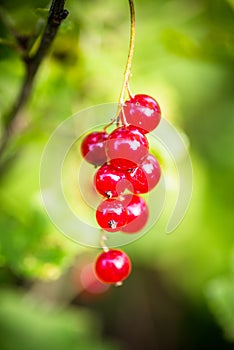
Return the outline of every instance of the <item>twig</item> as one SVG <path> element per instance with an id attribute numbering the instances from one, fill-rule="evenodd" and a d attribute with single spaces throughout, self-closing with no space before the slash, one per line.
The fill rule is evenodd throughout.
<path id="1" fill-rule="evenodd" d="M 44 32 L 42 36 L 40 44 L 35 54 L 31 57 L 27 53 L 23 58 L 25 65 L 25 76 L 19 94 L 13 107 L 3 118 L 4 125 L 4 129 L 1 141 L 0 142 L 0 159 L 1 159 L 12 136 L 14 132 L 14 125 L 16 124 L 19 113 L 25 105 L 31 93 L 36 74 L 52 43 L 56 35 L 58 30 L 61 23 L 68 15 L 68 11 L 64 9 L 65 1 L 67 0 L 53 0 L 51 5 L 47 22 Z"/>

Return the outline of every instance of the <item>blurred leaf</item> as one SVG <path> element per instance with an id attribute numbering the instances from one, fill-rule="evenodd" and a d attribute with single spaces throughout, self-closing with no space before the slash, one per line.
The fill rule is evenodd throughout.
<path id="1" fill-rule="evenodd" d="M 49 13 L 49 9 L 47 8 L 37 8 L 35 11 L 36 15 L 40 18 L 45 18 L 47 19 Z"/>
<path id="2" fill-rule="evenodd" d="M 234 0 L 226 0 L 228 3 L 232 8 L 234 11 Z"/>
<path id="3" fill-rule="evenodd" d="M 10 48 L 14 48 L 15 50 L 15 43 L 11 41 L 4 38 L 0 38 L 0 45 L 4 45 L 10 47 Z"/>
<path id="4" fill-rule="evenodd" d="M 209 307 L 219 323 L 228 339 L 234 342 L 234 278 L 230 276 L 231 277 L 225 277 L 213 280 L 209 283 L 206 289 L 205 293 Z"/>
<path id="5" fill-rule="evenodd" d="M 75 350 L 79 349 L 88 350 L 106 350 L 117 349 L 117 347 L 101 342 L 97 330 L 97 325 L 95 321 L 89 313 L 81 310 L 64 310 L 52 308 L 48 305 L 36 302 L 32 299 L 8 291 L 0 294 L 0 348 L 6 350 L 16 350 L 20 349 L 29 350 L 39 350 L 43 349 L 60 350 Z"/>
<path id="6" fill-rule="evenodd" d="M 189 36 L 184 33 L 177 31 L 176 30 L 171 28 L 171 29 L 168 28 L 163 31 L 161 35 L 161 39 L 166 49 L 170 52 L 179 56 L 182 56 L 193 59 L 202 57 L 202 52 L 200 44 L 193 39 Z"/>
<path id="7" fill-rule="evenodd" d="M 69 261 L 67 249 L 65 245 L 62 246 L 57 240 L 57 238 L 51 235 L 46 221 L 44 216 L 37 212 L 33 211 L 27 215 L 26 223 L 24 222 L 25 218 L 16 217 L 12 215 L 7 215 L 6 212 L 0 216 L 0 255 L 2 262 L 0 260 L 0 266 L 7 266 L 17 275 L 32 278 L 52 279 L 57 278 L 61 275 L 62 269 L 66 267 Z"/>

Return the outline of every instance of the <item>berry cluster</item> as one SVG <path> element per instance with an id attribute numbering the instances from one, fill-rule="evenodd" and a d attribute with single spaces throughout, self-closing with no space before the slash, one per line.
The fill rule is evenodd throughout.
<path id="1" fill-rule="evenodd" d="M 149 213 L 147 204 L 140 194 L 144 194 L 150 191 L 158 184 L 161 174 L 160 166 L 157 160 L 153 155 L 149 153 L 149 145 L 146 134 L 155 129 L 159 123 L 161 118 L 161 112 L 157 101 L 148 95 L 138 94 L 125 101 L 117 118 L 118 127 L 108 135 L 105 128 L 101 131 L 96 131 L 89 134 L 83 139 L 81 146 L 81 152 L 86 161 L 96 166 L 99 166 L 94 176 L 94 185 L 97 192 L 105 198 L 99 205 L 96 211 L 96 220 L 101 229 L 108 232 L 115 232 L 120 231 L 128 234 L 132 234 L 140 231 L 145 225 L 147 221 Z M 131 269 L 131 264 L 127 255 L 123 252 L 119 250 L 111 250 L 107 249 L 97 258 L 95 269 L 98 278 L 104 282 L 109 283 L 119 283 L 128 277 Z"/>

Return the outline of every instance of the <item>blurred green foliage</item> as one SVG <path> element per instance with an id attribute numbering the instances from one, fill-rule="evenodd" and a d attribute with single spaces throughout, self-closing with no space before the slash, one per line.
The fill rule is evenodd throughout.
<path id="1" fill-rule="evenodd" d="M 233 328 L 234 322 L 234 300 L 233 296 L 234 292 L 234 286 L 233 275 L 229 276 L 223 276 L 222 278 L 218 278 L 211 281 L 208 285 L 206 291 L 208 302 L 221 327 L 223 327 L 226 336 L 229 340 L 234 341 L 234 326 Z"/>
<path id="2" fill-rule="evenodd" d="M 114 345 L 104 344 L 99 337 L 97 330 L 98 326 L 93 317 L 86 311 L 79 310 L 79 313 L 73 311 L 59 310 L 54 309 L 49 306 L 38 303 L 26 296 L 18 295 L 8 291 L 1 294 L 0 309 L 0 343 L 1 349 L 7 350 L 20 349 L 31 350 L 31 349 L 38 350 L 44 348 L 57 349 L 55 350 L 76 349 L 81 348 L 85 350 L 95 349 L 100 350 L 119 349 Z"/>
<path id="3" fill-rule="evenodd" d="M 157 226 L 141 239 L 126 248 L 135 264 L 160 271 L 168 282 L 168 288 L 176 288 L 197 306 L 205 301 L 228 339 L 233 341 L 234 325 L 233 261 L 234 247 L 233 233 L 234 123 L 233 85 L 234 77 L 234 5 L 232 0 L 204 0 L 136 1 L 137 26 L 135 55 L 133 61 L 131 86 L 132 92 L 144 92 L 156 97 L 161 106 L 164 116 L 186 134 L 190 145 L 190 152 L 194 169 L 194 189 L 191 205 L 182 223 L 174 233 L 168 236 L 163 233 L 168 214 L 162 215 Z M 27 126 L 22 134 L 17 135 L 9 145 L 8 155 L 12 156 L 11 161 L 2 171 L 0 181 L 0 284 L 6 287 L 16 288 L 19 279 L 31 283 L 40 280 L 56 280 L 71 266 L 76 255 L 86 249 L 70 242 L 58 232 L 49 221 L 40 201 L 39 177 L 40 161 L 43 149 L 52 132 L 60 122 L 77 112 L 92 105 L 117 101 L 119 94 L 128 47 L 129 19 L 127 1 L 100 0 L 78 1 L 71 0 L 66 3 L 70 14 L 63 23 L 49 55 L 40 68 L 31 98 L 21 117 L 21 122 Z M 88 340 L 93 323 L 83 315 L 68 313 L 55 314 L 41 310 L 33 311 L 22 299 L 21 295 L 5 293 L 1 298 L 0 315 L 1 333 L 0 347 L 5 350 L 17 348 L 17 342 L 21 342 L 23 349 L 35 349 L 45 347 L 60 349 L 75 349 L 74 341 L 83 349 L 99 348 L 97 339 Z M 47 1 L 40 0 L 19 2 L 12 0 L 1 2 L 0 35 L 0 117 L 9 110 L 13 104 L 20 88 L 24 73 L 22 59 L 11 32 L 11 26 L 20 34 L 26 37 L 41 31 L 45 23 Z M 109 345 L 100 344 L 100 349 L 108 349 Z M 27 324 L 30 324 L 31 336 L 27 333 Z"/>

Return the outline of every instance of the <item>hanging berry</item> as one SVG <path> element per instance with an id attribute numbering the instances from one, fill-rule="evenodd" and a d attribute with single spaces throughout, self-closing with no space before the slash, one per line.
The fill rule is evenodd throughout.
<path id="1" fill-rule="evenodd" d="M 111 249 L 107 251 L 100 254 L 97 259 L 95 263 L 95 271 L 98 279 L 105 283 L 115 284 L 119 284 L 128 277 L 131 271 L 131 263 L 130 259 L 127 254 L 120 250 Z"/>
<path id="2" fill-rule="evenodd" d="M 130 184 L 129 180 L 127 180 L 128 173 L 127 172 L 122 170 L 123 169 L 117 169 L 110 164 L 105 164 L 97 170 L 94 176 L 94 185 L 98 193 L 99 193 L 105 197 L 110 198 L 117 197 L 123 193 L 127 188 L 132 187 Z"/>
<path id="3" fill-rule="evenodd" d="M 113 166 L 119 169 L 128 170 L 136 167 L 140 163 L 141 163 L 145 156 L 148 154 L 149 146 L 147 138 L 136 128 L 133 126 L 125 126 L 125 125 L 114 130 L 109 136 L 106 143 L 106 153 L 111 164 Z"/>
<path id="4" fill-rule="evenodd" d="M 123 108 L 123 112 L 127 123 L 133 125 L 139 129 L 144 134 L 154 130 L 158 125 L 160 121 L 161 117 L 161 110 L 159 105 L 155 99 L 150 96 L 143 94 L 138 94 L 125 101 Z"/>
<path id="5" fill-rule="evenodd" d="M 133 190 L 134 193 L 139 194 L 143 194 L 148 192 L 152 190 L 158 183 L 160 179 L 161 175 L 161 169 L 159 164 L 157 160 L 152 154 L 148 154 L 140 165 L 131 171 L 127 172 L 127 178 L 130 182 L 132 186 Z"/>
<path id="6" fill-rule="evenodd" d="M 107 160 L 107 158 L 105 150 L 105 142 L 108 138 L 108 134 L 104 131 L 96 131 L 87 135 L 83 140 L 81 146 L 81 151 L 82 155 L 86 160 L 88 162 L 96 166 L 98 166 L 104 164 Z"/>
<path id="7" fill-rule="evenodd" d="M 108 199 L 100 203 L 96 211 L 96 218 L 98 223 L 100 227 L 106 231 L 111 232 L 116 232 L 126 225 L 128 213 L 126 208 L 123 203 L 119 200 L 115 199 Z"/>

